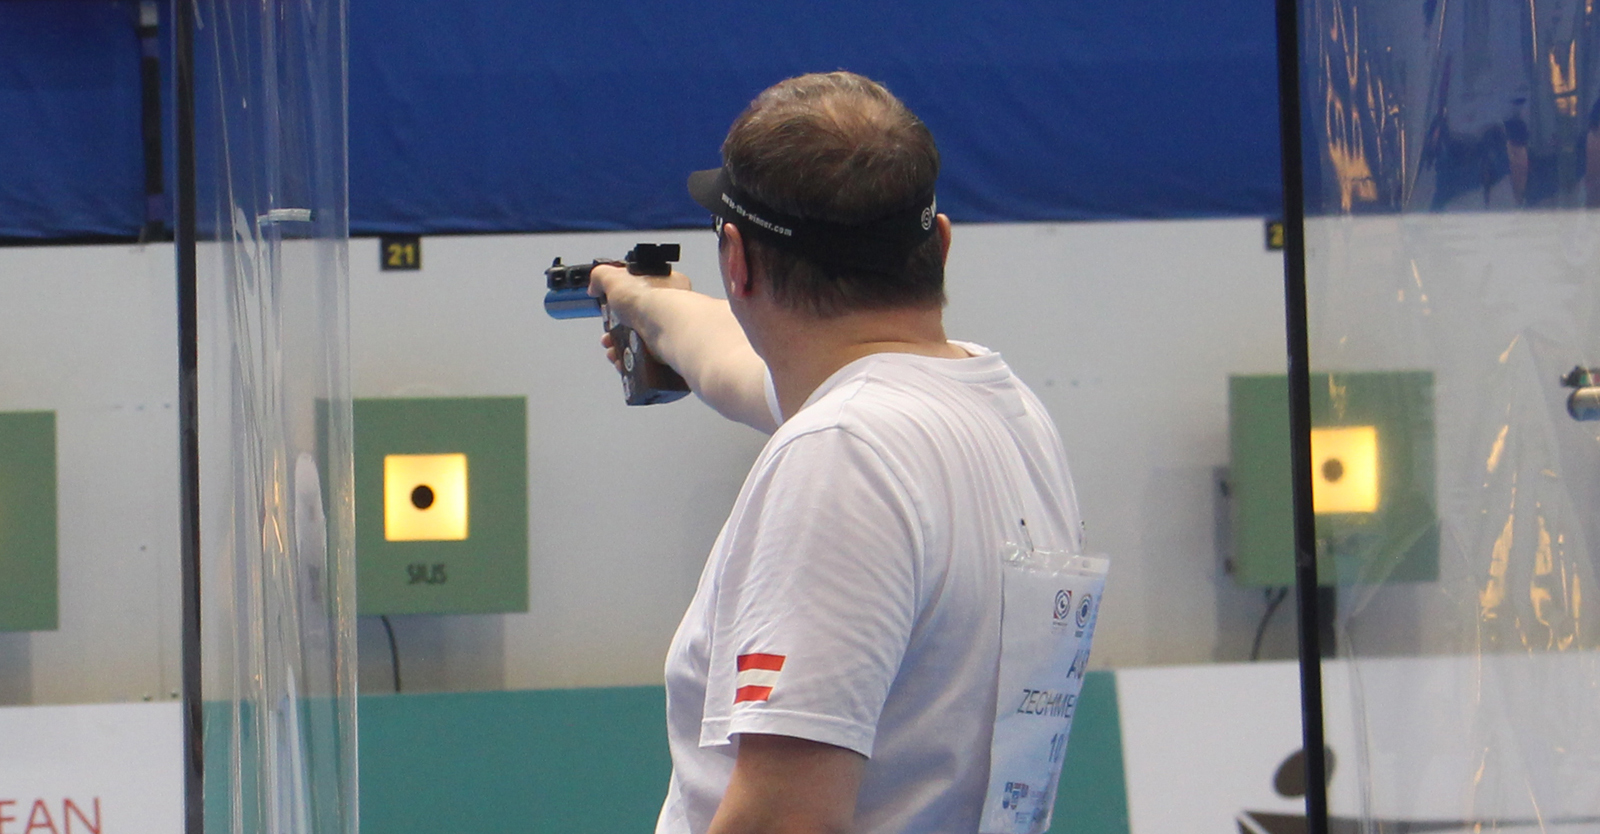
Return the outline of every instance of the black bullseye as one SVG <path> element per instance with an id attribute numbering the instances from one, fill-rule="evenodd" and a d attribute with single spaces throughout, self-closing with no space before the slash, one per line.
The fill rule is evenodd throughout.
<path id="1" fill-rule="evenodd" d="M 410 497 L 411 501 L 416 508 L 420 510 L 425 510 L 432 506 L 435 501 L 435 494 L 431 487 L 424 485 L 418 485 L 412 492 Z"/>

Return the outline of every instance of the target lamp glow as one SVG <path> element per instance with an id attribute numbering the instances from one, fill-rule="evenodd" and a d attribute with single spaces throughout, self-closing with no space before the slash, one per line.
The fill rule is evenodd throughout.
<path id="1" fill-rule="evenodd" d="M 1379 504 L 1379 470 L 1377 434 L 1375 425 L 1312 429 L 1310 438 L 1313 474 L 1313 509 L 1316 515 L 1375 512 Z"/>
<path id="2" fill-rule="evenodd" d="M 468 538 L 468 462 L 465 454 L 393 454 L 384 457 L 384 528 L 386 541 L 461 541 Z"/>

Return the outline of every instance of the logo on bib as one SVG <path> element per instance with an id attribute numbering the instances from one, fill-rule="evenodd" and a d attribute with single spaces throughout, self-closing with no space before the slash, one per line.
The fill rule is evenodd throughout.
<path id="1" fill-rule="evenodd" d="M 1054 606 L 1053 619 L 1058 621 L 1066 619 L 1072 611 L 1072 592 L 1069 590 L 1058 590 L 1054 600 Z"/>
<path id="2" fill-rule="evenodd" d="M 1082 628 L 1086 627 L 1092 614 L 1093 608 L 1093 597 L 1089 594 L 1085 594 L 1079 604 L 1076 616 L 1077 627 Z"/>
<path id="3" fill-rule="evenodd" d="M 754 653 L 737 656 L 736 688 L 734 702 L 738 703 L 768 700 L 777 681 L 786 659 L 784 655 Z"/>

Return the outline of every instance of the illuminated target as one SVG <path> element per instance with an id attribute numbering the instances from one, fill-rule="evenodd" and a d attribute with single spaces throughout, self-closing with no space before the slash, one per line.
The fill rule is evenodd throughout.
<path id="1" fill-rule="evenodd" d="M 1378 460 L 1379 456 L 1376 426 L 1354 426 L 1348 427 L 1313 429 L 1311 433 L 1311 447 L 1313 474 L 1313 504 L 1315 514 L 1370 513 L 1377 509 L 1379 498 Z"/>
<path id="2" fill-rule="evenodd" d="M 389 541 L 459 541 L 468 538 L 468 463 L 465 454 L 435 454 L 431 455 L 387 455 L 384 459 L 384 521 L 385 539 Z"/>

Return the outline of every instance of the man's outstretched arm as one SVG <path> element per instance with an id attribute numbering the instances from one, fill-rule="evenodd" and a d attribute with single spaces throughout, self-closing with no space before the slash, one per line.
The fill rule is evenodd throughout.
<path id="1" fill-rule="evenodd" d="M 854 751 L 823 743 L 784 736 L 746 733 L 739 736 L 739 749 L 730 783 L 708 830 L 708 834 L 846 834 L 851 830 L 859 786 L 867 759 Z"/>
<path id="2" fill-rule="evenodd" d="M 770 434 L 777 428 L 766 401 L 765 384 L 766 367 L 749 342 L 726 301 L 689 290 L 688 279 L 675 271 L 670 278 L 651 280 L 630 274 L 624 268 L 598 265 L 591 272 L 591 294 L 604 294 L 611 309 L 623 322 L 634 328 L 656 356 L 680 373 L 700 398 L 723 416 Z M 603 341 L 614 364 L 620 360 L 608 336 Z"/>

